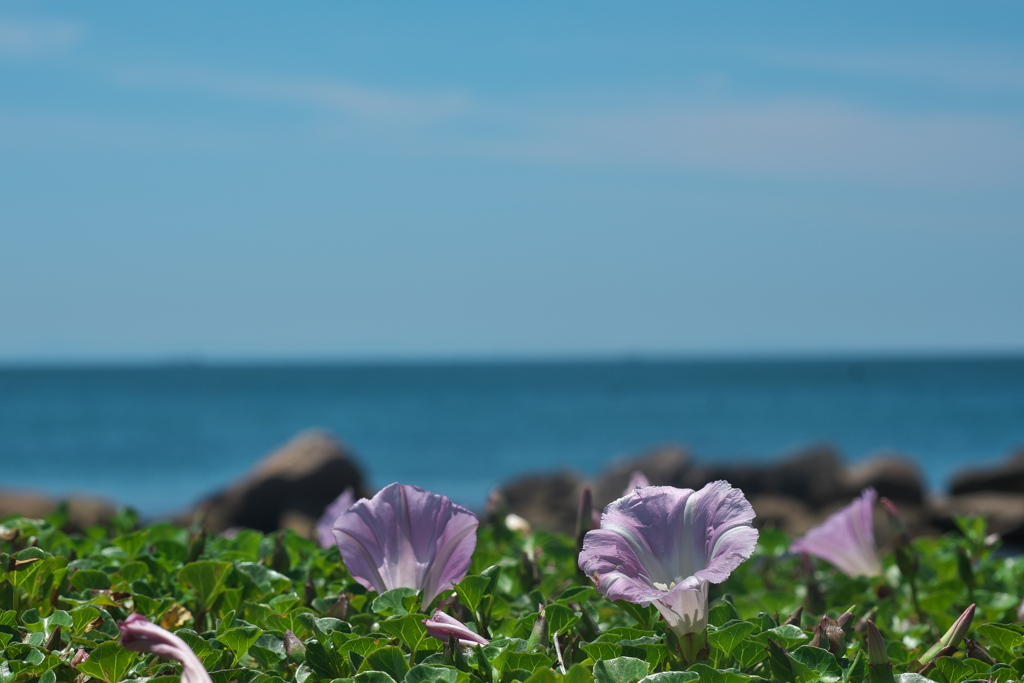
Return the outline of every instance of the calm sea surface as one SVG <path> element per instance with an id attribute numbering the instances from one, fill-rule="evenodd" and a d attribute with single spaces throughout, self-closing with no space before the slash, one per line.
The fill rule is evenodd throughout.
<path id="1" fill-rule="evenodd" d="M 102 494 L 151 514 L 176 510 L 244 473 L 254 462 L 304 428 L 328 428 L 351 446 L 376 487 L 396 480 L 415 484 L 479 507 L 494 484 L 517 473 L 568 466 L 593 474 L 615 458 L 666 443 L 686 444 L 699 460 L 767 460 L 818 440 L 835 443 L 851 462 L 882 450 L 896 450 L 915 458 L 933 489 L 943 489 L 953 471 L 976 464 L 991 464 L 1024 444 L 1024 359 L 964 361 L 650 362 L 240 366 L 0 370 L 0 487 L 29 487 L 55 493 L 78 491 Z"/>

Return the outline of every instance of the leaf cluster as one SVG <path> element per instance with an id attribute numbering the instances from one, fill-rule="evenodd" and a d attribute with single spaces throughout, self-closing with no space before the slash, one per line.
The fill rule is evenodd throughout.
<path id="1" fill-rule="evenodd" d="M 576 539 L 552 533 L 515 534 L 501 525 L 482 525 L 469 575 L 435 604 L 490 640 L 487 646 L 472 649 L 429 637 L 423 622 L 428 613 L 417 592 L 402 588 L 380 595 L 365 590 L 346 570 L 335 547 L 325 550 L 289 531 L 266 535 L 245 529 L 230 537 L 217 537 L 167 524 L 140 525 L 129 511 L 110 524 L 73 535 L 63 532 L 59 517 L 41 521 L 14 516 L 0 521 L 0 683 L 146 680 L 175 682 L 181 674 L 176 663 L 121 648 L 117 623 L 136 611 L 185 639 L 217 682 L 492 683 L 682 683 L 699 680 L 714 683 L 923 683 L 1007 682 L 1024 680 L 1024 628 L 1016 618 L 1024 579 L 1024 558 L 999 551 L 978 520 L 963 520 L 960 534 L 917 540 L 902 550 L 915 555 L 914 575 L 903 575 L 892 556 L 886 558 L 883 577 L 848 578 L 824 563 L 811 564 L 787 553 L 789 538 L 777 531 L 763 531 L 756 554 L 721 585 L 712 587 L 707 659 L 686 667 L 655 608 L 605 600 L 576 568 Z M 972 602 L 978 613 L 965 642 L 925 665 L 920 659 Z M 888 663 L 870 662 L 862 633 L 869 618 L 884 636 Z"/>

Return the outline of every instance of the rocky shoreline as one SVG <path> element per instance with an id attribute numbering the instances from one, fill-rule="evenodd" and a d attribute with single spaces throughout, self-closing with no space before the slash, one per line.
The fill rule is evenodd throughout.
<path id="1" fill-rule="evenodd" d="M 976 514 L 987 518 L 990 530 L 1015 547 L 1024 547 L 1024 452 L 1011 455 L 996 468 L 965 470 L 956 476 L 947 494 L 929 496 L 916 464 L 898 455 L 881 455 L 849 466 L 838 451 L 821 444 L 768 463 L 719 463 L 699 461 L 681 447 L 662 447 L 613 463 L 593 479 L 570 470 L 526 474 L 499 486 L 488 502 L 488 512 L 514 512 L 537 529 L 573 532 L 583 489 L 592 490 L 595 510 L 622 495 L 633 471 L 644 472 L 651 484 L 695 488 L 723 478 L 744 491 L 757 513 L 756 526 L 801 534 L 870 486 L 898 505 L 912 535 L 934 535 L 955 529 L 955 517 Z M 237 481 L 173 518 L 184 525 L 198 521 L 215 534 L 233 527 L 247 527 L 269 532 L 285 527 L 311 536 L 317 516 L 344 488 L 352 488 L 359 497 L 372 494 L 362 470 L 353 454 L 333 436 L 317 430 L 301 434 L 262 460 Z M 111 519 L 118 509 L 112 502 L 75 495 L 65 501 L 69 529 L 79 529 Z M 62 501 L 25 491 L 0 490 L 0 517 L 15 513 L 41 518 L 57 509 Z"/>

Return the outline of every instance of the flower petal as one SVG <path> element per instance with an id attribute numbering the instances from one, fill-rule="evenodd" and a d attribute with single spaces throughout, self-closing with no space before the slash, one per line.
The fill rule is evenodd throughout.
<path id="1" fill-rule="evenodd" d="M 633 547 L 622 534 L 609 529 L 603 528 L 592 530 L 585 535 L 583 548 L 579 557 L 579 566 L 597 585 L 599 592 L 612 600 L 622 600 L 647 605 L 662 596 L 664 592 L 654 587 L 653 582 L 667 583 L 662 572 L 652 578 L 648 567 L 639 558 Z"/>
<path id="2" fill-rule="evenodd" d="M 465 508 L 451 504 L 451 514 L 437 543 L 437 552 L 423 583 L 424 606 L 429 605 L 435 596 L 463 579 L 467 574 L 476 542 L 476 532 L 479 522 L 475 515 Z"/>
<path id="3" fill-rule="evenodd" d="M 641 470 L 636 470 L 631 473 L 629 481 L 622 495 L 628 495 L 636 488 L 650 486 L 650 482 L 645 474 Z"/>
<path id="4" fill-rule="evenodd" d="M 708 607 L 708 581 L 693 578 L 677 585 L 653 603 L 665 619 L 667 624 L 677 635 L 682 636 L 691 633 L 701 633 L 707 629 Z"/>
<path id="5" fill-rule="evenodd" d="M 676 583 L 693 576 L 715 583 L 723 582 L 733 570 L 753 553 L 759 533 L 750 525 L 755 513 L 741 492 L 722 480 L 707 485 L 699 491 L 665 486 L 652 486 L 639 488 L 609 505 L 602 516 L 602 529 L 618 534 L 626 541 L 638 564 L 642 566 L 651 581 L 665 584 Z M 613 551 L 616 558 L 621 559 L 621 549 Z M 589 563 L 594 552 L 593 545 L 587 557 Z M 581 553 L 581 568 L 584 557 Z"/>
<path id="6" fill-rule="evenodd" d="M 355 501 L 355 495 L 352 488 L 348 487 L 331 503 L 326 507 L 316 526 L 317 536 L 321 548 L 328 548 L 338 543 L 333 531 L 333 525 L 336 519 L 353 505 Z"/>
<path id="7" fill-rule="evenodd" d="M 140 614 L 134 612 L 117 625 L 121 633 L 121 645 L 127 649 L 139 652 L 151 652 L 161 657 L 178 661 L 182 665 L 181 682 L 186 683 L 213 683 L 211 678 L 196 655 L 184 640 L 150 621 Z"/>
<path id="8" fill-rule="evenodd" d="M 874 538 L 873 521 L 873 509 L 878 493 L 872 488 L 866 488 L 862 494 L 848 505 L 829 516 L 821 525 L 813 528 L 803 537 L 794 541 L 789 551 L 806 553 L 825 560 L 849 576 L 877 576 L 883 572 Z"/>
<path id="9" fill-rule="evenodd" d="M 687 520 L 691 525 L 690 533 L 693 540 L 692 551 L 703 567 L 694 572 L 695 576 L 713 583 L 721 583 L 744 561 L 753 554 L 759 534 L 751 525 L 755 515 L 754 510 L 741 491 L 724 481 L 716 481 L 705 486 L 687 501 Z M 703 544 L 700 538 L 702 529 L 705 535 Z"/>
<path id="10" fill-rule="evenodd" d="M 463 623 L 439 610 L 435 610 L 430 619 L 422 620 L 429 635 L 447 642 L 451 636 L 455 637 L 460 644 L 468 646 L 483 645 L 488 645 L 489 641 L 471 630 Z"/>
<path id="11" fill-rule="evenodd" d="M 407 587 L 424 591 L 424 606 L 442 590 L 465 576 L 476 540 L 477 519 L 470 511 L 455 504 L 447 497 L 428 492 L 419 487 L 394 483 L 384 488 L 371 499 L 358 501 L 335 521 L 334 530 L 345 565 L 354 578 L 366 587 L 381 593 L 394 588 Z"/>

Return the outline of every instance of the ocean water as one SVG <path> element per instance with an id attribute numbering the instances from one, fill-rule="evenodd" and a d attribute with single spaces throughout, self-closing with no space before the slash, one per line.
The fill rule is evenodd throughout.
<path id="1" fill-rule="evenodd" d="M 58 494 L 74 491 L 103 495 L 152 515 L 177 510 L 237 478 L 262 457 L 305 428 L 327 428 L 351 447 L 375 487 L 398 481 L 420 485 L 474 507 L 480 507 L 492 485 L 521 473 L 567 467 L 594 474 L 613 460 L 662 444 L 684 444 L 698 460 L 769 460 L 815 442 L 833 442 L 851 462 L 881 451 L 897 451 L 915 459 L 932 489 L 944 489 L 953 471 L 997 462 L 1012 450 L 1024 447 L 1024 358 L 967 360 L 891 360 L 515 363 L 208 366 L 0 369 L 0 487 L 25 487 Z"/>

